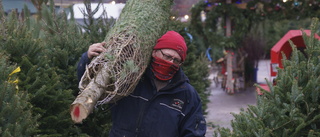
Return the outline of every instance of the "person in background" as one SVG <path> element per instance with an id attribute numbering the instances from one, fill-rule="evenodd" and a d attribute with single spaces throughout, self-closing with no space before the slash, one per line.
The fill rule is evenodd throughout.
<path id="1" fill-rule="evenodd" d="M 190 85 L 189 80 L 182 70 L 181 66 L 185 60 L 187 55 L 187 47 L 184 38 L 178 33 L 174 31 L 168 31 L 159 39 L 153 49 L 151 62 L 135 89 L 130 95 L 121 99 L 111 106 L 112 122 L 112 128 L 110 132 L 110 137 L 178 137 L 204 137 L 206 132 L 206 122 L 203 114 L 201 102 L 199 95 L 192 85 Z M 85 70 L 85 66 L 90 63 L 90 60 L 94 57 L 105 51 L 105 43 L 97 43 L 90 46 L 87 52 L 83 54 L 79 63 L 77 73 L 79 82 Z"/>

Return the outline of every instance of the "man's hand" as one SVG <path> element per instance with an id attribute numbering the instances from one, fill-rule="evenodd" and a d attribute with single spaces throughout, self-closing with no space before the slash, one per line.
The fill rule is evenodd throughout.
<path id="1" fill-rule="evenodd" d="M 90 60 L 94 57 L 99 55 L 101 55 L 99 54 L 103 52 L 107 50 L 104 48 L 104 45 L 107 43 L 103 42 L 101 43 L 97 43 L 90 45 L 87 53 L 88 55 L 88 57 Z"/>

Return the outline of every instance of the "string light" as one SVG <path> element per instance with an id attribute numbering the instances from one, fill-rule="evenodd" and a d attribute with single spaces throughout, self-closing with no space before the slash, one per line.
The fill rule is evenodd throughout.
<path id="1" fill-rule="evenodd" d="M 187 20 L 190 18 L 188 17 L 190 16 L 186 15 L 183 17 Z"/>
<path id="2" fill-rule="evenodd" d="M 206 13 L 203 11 L 201 11 L 201 20 L 203 23 L 206 19 Z"/>

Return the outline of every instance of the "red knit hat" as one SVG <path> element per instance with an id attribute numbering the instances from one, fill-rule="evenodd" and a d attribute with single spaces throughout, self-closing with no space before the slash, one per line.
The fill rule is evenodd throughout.
<path id="1" fill-rule="evenodd" d="M 157 44 L 155 45 L 153 49 L 155 50 L 162 49 L 172 49 L 174 50 L 180 55 L 182 63 L 185 60 L 187 51 L 187 47 L 184 39 L 180 34 L 174 31 L 168 31 L 167 33 L 162 36 L 162 37 L 157 40 Z"/>

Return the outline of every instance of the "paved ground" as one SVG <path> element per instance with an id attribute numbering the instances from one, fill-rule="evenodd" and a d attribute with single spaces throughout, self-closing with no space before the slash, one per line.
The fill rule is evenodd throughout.
<path id="1" fill-rule="evenodd" d="M 241 108 L 245 109 L 250 105 L 256 105 L 256 96 L 255 87 L 248 87 L 244 90 L 239 91 L 232 95 L 227 94 L 220 86 L 216 86 L 214 82 L 213 81 L 211 85 L 209 88 L 209 92 L 211 92 L 210 97 L 209 96 L 210 103 L 207 104 L 208 108 L 207 109 L 208 114 L 206 115 L 207 127 L 207 132 L 206 137 L 212 137 L 213 135 L 214 130 L 216 130 L 218 126 L 219 127 L 223 127 L 227 128 L 232 129 L 231 125 L 231 120 L 234 119 L 233 115 L 230 113 L 239 113 Z M 270 72 L 269 74 L 270 66 L 270 60 L 261 60 L 259 63 L 258 75 L 257 76 L 257 83 L 266 83 L 265 78 L 270 81 Z M 215 74 L 213 71 L 213 74 L 210 74 L 209 79 L 213 79 L 212 78 Z"/>

